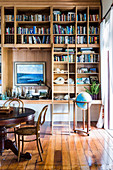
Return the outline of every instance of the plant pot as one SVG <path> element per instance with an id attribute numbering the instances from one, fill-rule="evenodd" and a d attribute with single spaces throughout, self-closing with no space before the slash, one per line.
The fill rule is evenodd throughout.
<path id="1" fill-rule="evenodd" d="M 93 94 L 95 95 L 91 95 L 93 101 L 94 100 L 98 100 L 98 94 Z"/>

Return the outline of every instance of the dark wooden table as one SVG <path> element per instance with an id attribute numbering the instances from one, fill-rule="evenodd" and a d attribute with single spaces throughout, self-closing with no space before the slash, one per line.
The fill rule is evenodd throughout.
<path id="1" fill-rule="evenodd" d="M 11 149 L 14 154 L 17 155 L 18 155 L 18 150 L 15 144 L 9 139 L 7 139 L 7 132 L 6 130 L 7 126 L 14 124 L 19 124 L 25 122 L 27 122 L 33 120 L 35 111 L 32 109 L 27 108 L 23 108 L 13 107 L 13 112 L 9 114 L 5 115 L 4 114 L 0 114 L 0 155 L 2 155 L 3 151 L 6 149 Z M 21 153 L 21 158 L 30 159 L 31 159 L 31 154 L 27 152 L 25 154 Z"/>

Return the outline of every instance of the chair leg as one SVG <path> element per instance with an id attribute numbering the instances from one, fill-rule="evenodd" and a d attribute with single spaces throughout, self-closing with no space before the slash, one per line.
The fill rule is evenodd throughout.
<path id="1" fill-rule="evenodd" d="M 24 144 L 24 136 L 22 136 L 22 152 L 23 154 Z"/>
<path id="2" fill-rule="evenodd" d="M 41 150 L 42 154 L 43 152 L 43 148 L 42 147 L 40 138 L 39 137 L 39 142 Z"/>
<path id="3" fill-rule="evenodd" d="M 20 160 L 20 135 L 18 135 L 18 163 Z"/>
<path id="4" fill-rule="evenodd" d="M 42 156 L 40 151 L 39 144 L 38 143 L 39 139 L 36 140 L 37 144 L 37 148 L 40 156 L 41 161 L 43 161 Z"/>
<path id="5" fill-rule="evenodd" d="M 15 142 L 15 143 L 17 147 L 17 143 L 15 131 L 16 130 L 14 126 L 14 130 Z"/>

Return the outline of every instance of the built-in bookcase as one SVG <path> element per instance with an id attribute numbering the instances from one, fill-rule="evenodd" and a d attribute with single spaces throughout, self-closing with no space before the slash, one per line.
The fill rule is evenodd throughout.
<path id="1" fill-rule="evenodd" d="M 88 87 L 90 90 L 91 82 L 92 78 L 99 82 L 100 82 L 100 34 L 99 24 L 101 17 L 101 13 L 100 6 L 65 6 L 67 7 L 59 6 L 49 6 L 38 6 L 29 8 L 29 7 L 22 6 L 2 7 L 3 21 L 3 56 L 6 56 L 6 53 L 8 53 L 8 48 L 14 48 L 18 49 L 25 48 L 32 49 L 29 53 L 35 48 L 43 48 L 51 50 L 52 57 L 51 58 L 52 65 L 51 70 L 52 75 L 49 75 L 53 78 L 51 80 L 52 88 L 52 99 L 58 99 L 61 92 L 64 100 L 64 96 L 67 95 L 71 98 L 76 96 L 80 91 L 85 91 L 84 86 Z M 59 77 L 64 78 L 64 83 L 62 84 L 55 83 L 55 80 Z M 6 84 L 8 85 L 8 79 L 5 78 L 5 75 L 3 75 L 4 79 L 7 83 L 3 83 L 5 88 Z M 11 81 L 11 85 L 13 81 L 13 77 Z M 13 51 L 9 54 L 12 55 Z M 3 69 L 5 70 L 5 65 Z M 7 48 L 7 50 L 4 49 Z"/>

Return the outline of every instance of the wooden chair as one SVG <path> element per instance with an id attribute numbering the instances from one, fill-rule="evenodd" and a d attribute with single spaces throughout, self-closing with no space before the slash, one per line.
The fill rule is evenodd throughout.
<path id="1" fill-rule="evenodd" d="M 22 127 L 15 131 L 15 134 L 19 135 L 18 136 L 18 163 L 20 159 L 20 141 L 22 141 L 22 151 L 23 153 L 24 142 L 28 142 L 35 141 L 35 139 L 37 143 L 37 147 L 41 161 L 43 161 L 41 153 L 42 152 L 43 154 L 43 150 L 40 139 L 40 126 L 44 124 L 45 120 L 46 113 L 48 108 L 48 105 L 47 105 L 44 107 L 43 108 L 39 115 L 38 119 L 36 123 L 36 125 L 29 127 L 31 126 Z M 32 135 L 36 135 L 36 138 L 32 140 L 24 140 L 24 136 L 29 136 Z M 41 122 L 42 115 L 43 113 L 43 119 Z M 22 139 L 20 139 L 20 136 L 22 136 Z M 41 148 L 41 151 L 40 150 Z"/>
<path id="2" fill-rule="evenodd" d="M 18 106 L 19 108 L 22 104 L 22 109 L 24 106 L 24 104 L 22 100 L 15 98 L 14 99 L 10 99 L 6 101 L 3 105 L 3 107 L 6 107 L 7 103 L 9 108 L 11 104 L 11 103 L 16 102 L 20 105 Z M 15 130 L 19 128 L 20 126 L 20 124 L 12 124 L 6 127 L 7 129 L 14 128 L 14 130 L 12 131 L 7 131 L 7 133 L 14 133 L 15 139 L 15 141 L 14 141 L 17 147 L 17 142 L 16 137 Z"/>

